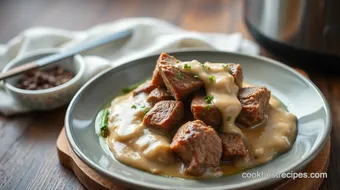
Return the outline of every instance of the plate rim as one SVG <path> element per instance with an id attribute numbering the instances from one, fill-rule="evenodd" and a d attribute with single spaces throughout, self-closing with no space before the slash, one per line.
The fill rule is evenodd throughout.
<path id="1" fill-rule="evenodd" d="M 224 56 L 233 55 L 233 56 L 246 57 L 252 59 L 256 59 L 259 61 L 263 61 L 280 67 L 293 74 L 297 77 L 302 80 L 315 90 L 321 99 L 326 113 L 326 131 L 321 138 L 322 140 L 315 147 L 315 149 L 310 155 L 300 162 L 294 164 L 289 168 L 280 172 L 285 173 L 292 171 L 299 171 L 314 159 L 322 149 L 327 141 L 329 135 L 330 135 L 332 123 L 331 113 L 329 103 L 321 91 L 313 82 L 291 67 L 280 62 L 267 57 L 265 57 L 258 55 L 250 55 L 238 52 L 231 52 L 211 50 L 194 50 L 187 49 L 183 50 L 167 51 L 168 54 L 194 53 L 207 54 L 224 54 Z M 103 169 L 96 164 L 84 154 L 74 141 L 70 127 L 70 119 L 69 117 L 78 99 L 83 92 L 91 83 L 112 70 L 119 69 L 123 69 L 130 66 L 134 62 L 141 59 L 145 59 L 159 55 L 159 52 L 122 63 L 122 64 L 104 70 L 92 78 L 81 87 L 72 99 L 67 109 L 64 122 L 65 122 L 66 135 L 72 149 L 80 159 L 86 163 L 90 167 L 101 174 L 109 177 L 114 180 L 118 181 L 127 185 L 131 185 L 145 188 L 160 189 L 169 188 L 168 186 L 153 184 L 132 179 L 128 179 L 117 174 L 106 171 L 108 170 Z M 254 179 L 250 182 L 234 185 L 233 189 L 242 189 L 256 184 L 258 189 L 259 188 L 273 184 L 283 179 L 281 178 L 276 178 L 267 177 L 261 178 Z M 208 190 L 209 187 L 205 188 L 199 188 L 201 189 Z M 192 188 L 184 188 L 187 189 L 194 189 Z M 222 184 L 221 188 L 223 188 Z"/>

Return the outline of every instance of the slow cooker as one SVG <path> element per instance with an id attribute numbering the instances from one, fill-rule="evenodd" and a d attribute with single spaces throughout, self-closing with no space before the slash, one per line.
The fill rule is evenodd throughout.
<path id="1" fill-rule="evenodd" d="M 295 65 L 310 69 L 316 68 L 323 71 L 340 73 L 340 0 L 244 0 L 244 14 L 245 22 L 252 36 L 266 49 L 273 54 Z"/>

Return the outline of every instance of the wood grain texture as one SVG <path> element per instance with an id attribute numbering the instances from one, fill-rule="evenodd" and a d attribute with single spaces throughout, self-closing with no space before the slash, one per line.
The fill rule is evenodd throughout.
<path id="1" fill-rule="evenodd" d="M 104 177 L 99 175 L 95 172 L 81 160 L 80 159 L 73 151 L 70 146 L 67 140 L 65 129 L 63 128 L 58 137 L 56 145 L 57 146 L 58 156 L 60 163 L 66 167 L 72 170 L 81 183 L 88 189 L 99 190 L 112 189 L 117 190 L 121 190 L 124 188 L 114 183 L 110 180 Z"/>
<path id="2" fill-rule="evenodd" d="M 149 16 L 163 19 L 187 29 L 203 31 L 228 33 L 235 32 L 241 32 L 250 38 L 242 19 L 242 0 L 236 0 L 136 0 L 28 0 L 0 0 L 0 43 L 5 43 L 25 29 L 35 26 L 47 26 L 77 30 L 81 30 L 103 22 L 110 22 L 123 17 L 142 16 Z M 80 189 L 84 188 L 70 171 L 61 166 L 58 162 L 55 143 L 62 126 L 65 109 L 59 109 L 51 112 L 26 114 L 12 117 L 0 116 L 0 189 Z M 320 188 L 324 190 L 340 189 L 339 183 L 340 169 L 340 147 L 340 77 L 321 74 L 317 72 L 309 72 L 311 80 L 321 89 L 330 104 L 333 118 L 333 128 L 331 136 L 332 145 L 330 165 L 327 178 Z M 262 49 L 263 55 L 272 56 Z M 279 60 L 284 61 L 284 58 L 274 57 Z"/>

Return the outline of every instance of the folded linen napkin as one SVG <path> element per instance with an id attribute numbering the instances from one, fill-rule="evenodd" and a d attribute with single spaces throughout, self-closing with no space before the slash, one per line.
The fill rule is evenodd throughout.
<path id="1" fill-rule="evenodd" d="M 6 44 L 0 46 L 0 71 L 9 62 L 15 58 L 19 58 L 28 54 L 37 52 L 48 49 L 64 49 L 87 40 L 100 36 L 129 29 L 133 29 L 133 35 L 129 38 L 125 40 L 108 44 L 89 51 L 83 54 L 86 64 L 84 80 L 85 82 L 101 71 L 109 67 L 114 67 L 132 60 L 137 59 L 152 54 L 170 50 L 194 48 L 224 51 L 241 52 L 254 55 L 258 54 L 259 50 L 258 46 L 252 42 L 246 39 L 239 33 L 230 34 L 212 33 L 202 33 L 184 30 L 168 23 L 164 21 L 152 18 L 128 18 L 96 26 L 84 31 L 70 31 L 52 28 L 37 27 L 26 30 L 11 40 Z M 31 110 L 23 106 L 8 94 L 6 93 L 2 84 L 0 84 L 0 113 L 6 115 L 10 115 L 27 112 Z"/>

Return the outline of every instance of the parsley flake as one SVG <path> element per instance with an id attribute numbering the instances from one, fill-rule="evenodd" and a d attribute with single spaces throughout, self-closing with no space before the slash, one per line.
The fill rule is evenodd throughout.
<path id="1" fill-rule="evenodd" d="M 230 65 L 226 64 L 221 65 L 225 68 L 229 68 L 229 66 Z"/>
<path id="2" fill-rule="evenodd" d="M 212 69 L 208 66 L 204 64 L 206 63 L 201 63 L 201 66 L 205 69 L 211 70 L 209 69 Z"/>
<path id="3" fill-rule="evenodd" d="M 191 66 L 185 63 L 184 66 L 185 69 L 191 69 Z"/>
<path id="4" fill-rule="evenodd" d="M 200 77 L 198 76 L 200 75 L 196 74 L 195 73 L 194 78 L 198 79 Z"/>
<path id="5" fill-rule="evenodd" d="M 108 130 L 107 126 L 100 128 L 100 136 L 103 136 L 101 137 L 106 138 L 108 135 Z"/>
<path id="6" fill-rule="evenodd" d="M 136 105 L 132 105 L 131 107 L 132 109 L 136 109 L 137 108 Z"/>
<path id="7" fill-rule="evenodd" d="M 143 112 L 145 113 L 143 114 L 147 114 L 151 108 L 145 108 Z"/>
<path id="8" fill-rule="evenodd" d="M 212 74 L 209 78 L 210 81 L 214 81 L 215 79 L 215 78 Z"/>
<path id="9" fill-rule="evenodd" d="M 100 117 L 100 131 L 99 135 L 103 137 L 104 138 L 106 138 L 107 137 L 109 132 L 108 127 L 108 123 L 109 109 L 107 108 L 103 110 L 102 110 L 100 114 L 101 114 Z"/>
<path id="10" fill-rule="evenodd" d="M 180 72 L 176 74 L 176 77 L 179 79 L 183 79 L 183 74 Z"/>
<path id="11" fill-rule="evenodd" d="M 227 122 L 231 121 L 232 117 L 230 116 L 227 117 Z"/>
<path id="12" fill-rule="evenodd" d="M 208 105 L 204 108 L 208 111 L 211 109 L 211 105 Z"/>
<path id="13" fill-rule="evenodd" d="M 209 104 L 211 104 L 212 101 L 214 97 L 210 95 L 209 96 L 205 96 L 204 99 L 205 102 Z"/>

